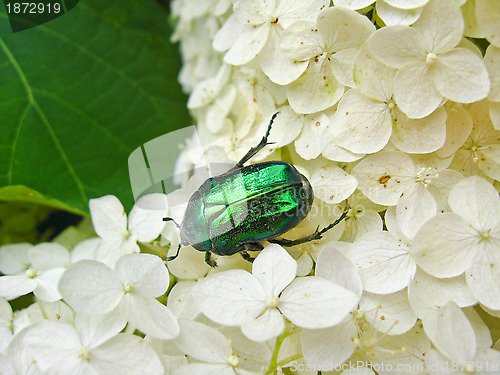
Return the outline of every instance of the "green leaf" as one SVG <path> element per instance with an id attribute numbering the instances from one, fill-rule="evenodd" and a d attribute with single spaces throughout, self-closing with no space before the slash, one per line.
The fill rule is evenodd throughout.
<path id="1" fill-rule="evenodd" d="M 76 209 L 55 199 L 49 198 L 25 186 L 13 185 L 15 186 L 7 186 L 0 189 L 0 201 L 13 202 L 25 202 L 61 210 L 84 215 L 86 212 Z"/>
<path id="2" fill-rule="evenodd" d="M 0 13 L 0 186 L 13 185 L 24 185 L 77 211 L 88 211 L 88 199 L 114 193 L 129 209 L 133 202 L 128 173 L 127 159 L 130 153 L 145 142 L 171 131 L 188 125 L 189 121 L 185 103 L 186 99 L 176 81 L 180 65 L 176 47 L 169 44 L 169 32 L 165 12 L 152 0 L 123 0 L 119 1 L 81 0 L 76 7 L 65 15 L 35 28 L 12 34 L 6 13 Z"/>

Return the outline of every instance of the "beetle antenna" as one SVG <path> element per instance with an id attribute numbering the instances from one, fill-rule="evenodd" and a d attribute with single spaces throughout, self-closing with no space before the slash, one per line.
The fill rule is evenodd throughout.
<path id="1" fill-rule="evenodd" d="M 175 259 L 176 259 L 179 254 L 180 249 L 182 245 L 180 244 L 179 243 L 178 248 L 176 254 L 174 256 L 170 256 L 166 258 L 167 261 L 171 261 Z"/>
<path id="2" fill-rule="evenodd" d="M 164 219 L 163 217 L 163 221 L 167 222 L 168 221 L 172 221 L 177 228 L 180 228 L 180 226 L 174 219 L 169 217 L 165 217 Z"/>

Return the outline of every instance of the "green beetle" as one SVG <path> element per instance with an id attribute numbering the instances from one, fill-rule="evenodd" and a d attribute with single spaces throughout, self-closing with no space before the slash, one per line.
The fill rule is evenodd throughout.
<path id="1" fill-rule="evenodd" d="M 212 258 L 211 253 L 224 256 L 240 253 L 246 260 L 253 261 L 247 251 L 264 249 L 260 242 L 264 240 L 284 246 L 293 246 L 321 238 L 324 233 L 335 226 L 347 216 L 348 206 L 341 216 L 334 222 L 320 231 L 318 227 L 311 235 L 296 240 L 276 239 L 302 221 L 310 211 L 314 200 L 314 193 L 309 181 L 290 163 L 282 161 L 270 161 L 244 166 L 246 162 L 268 144 L 267 140 L 274 120 L 279 112 L 273 115 L 265 135 L 257 146 L 250 149 L 246 155 L 230 170 L 223 174 L 207 179 L 190 198 L 181 225 L 174 222 L 180 229 L 181 242 L 175 256 L 167 257 L 169 261 L 176 258 L 182 245 L 189 246 L 206 253 L 205 261 L 214 268 L 216 264 Z M 166 217 L 163 221 L 173 221 L 173 219 Z"/>

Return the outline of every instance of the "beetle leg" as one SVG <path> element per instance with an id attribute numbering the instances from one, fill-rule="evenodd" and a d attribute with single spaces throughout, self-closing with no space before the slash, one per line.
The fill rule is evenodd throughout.
<path id="1" fill-rule="evenodd" d="M 345 209 L 341 216 L 337 220 L 326 227 L 319 231 L 319 226 L 314 233 L 308 236 L 294 240 L 280 239 L 269 239 L 268 242 L 278 244 L 285 247 L 289 247 L 294 246 L 305 243 L 310 241 L 317 240 L 321 239 L 323 234 L 334 227 L 342 221 L 347 215 L 350 208 L 348 203 Z"/>
<path id="2" fill-rule="evenodd" d="M 174 219 L 169 217 L 165 217 L 164 219 L 163 217 L 163 221 L 167 222 L 168 221 L 172 221 L 177 228 L 180 228 L 180 226 Z"/>
<path id="3" fill-rule="evenodd" d="M 255 260 L 255 257 L 253 257 L 245 251 L 244 251 L 240 252 L 240 253 L 243 259 L 251 263 Z"/>
<path id="4" fill-rule="evenodd" d="M 209 251 L 208 250 L 205 254 L 205 261 L 209 266 L 213 268 L 217 267 L 217 264 L 215 260 L 213 259 L 212 258 L 212 253 Z"/>
<path id="5" fill-rule="evenodd" d="M 175 255 L 174 256 L 170 256 L 166 258 L 167 261 L 171 261 L 175 259 L 179 254 L 179 252 L 181 248 L 182 244 L 180 243 L 179 243 L 177 251 Z"/>
<path id="6" fill-rule="evenodd" d="M 259 251 L 263 249 L 263 247 L 260 243 L 256 242 L 254 243 L 248 243 L 244 244 L 241 246 L 239 251 L 243 259 L 247 261 L 252 263 L 255 259 L 255 257 L 253 257 L 246 251 Z"/>
<path id="7" fill-rule="evenodd" d="M 243 158 L 237 163 L 235 167 L 239 168 L 243 167 L 244 163 L 246 162 L 259 152 L 259 151 L 267 145 L 272 144 L 275 142 L 268 143 L 267 140 L 270 133 L 273 122 L 276 117 L 280 112 L 276 112 L 272 117 L 269 124 L 265 135 L 257 146 L 251 148 Z"/>

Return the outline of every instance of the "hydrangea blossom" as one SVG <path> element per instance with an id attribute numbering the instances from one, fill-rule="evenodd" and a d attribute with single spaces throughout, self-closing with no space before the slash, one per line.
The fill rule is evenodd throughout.
<path id="1" fill-rule="evenodd" d="M 0 374 L 80 374 L 269 374 L 409 375 L 490 374 L 498 372 L 500 343 L 495 332 L 495 319 L 500 318 L 498 261 L 500 105 L 499 4 L 497 0 L 348 0 L 323 1 L 173 0 L 171 8 L 176 24 L 172 39 L 180 42 L 183 65 L 179 78 L 203 146 L 191 139 L 176 162 L 176 171 L 187 172 L 177 181 L 183 188 L 166 196 L 157 193 L 138 200 L 127 218 L 121 203 L 112 195 L 90 200 L 89 206 L 96 237 L 79 243 L 70 252 L 56 244 L 14 244 L 0 247 L 0 346 Z M 234 163 L 259 142 L 275 112 L 279 112 L 267 144 L 249 163 L 279 159 L 291 162 L 312 183 L 315 199 L 310 215 L 283 237 L 300 238 L 334 222 L 350 203 L 347 217 L 321 239 L 286 248 L 269 244 L 251 264 L 238 255 L 218 257 L 215 270 L 204 263 L 204 254 L 187 245 L 174 261 L 162 262 L 164 254 L 174 255 L 180 240 L 178 228 L 161 220 L 168 215 L 180 222 L 185 204 L 207 177 L 199 172 L 206 162 Z M 36 301 L 20 311 L 10 299 L 33 292 Z"/>
<path id="2" fill-rule="evenodd" d="M 490 86 L 486 69 L 481 59 L 471 51 L 457 46 L 462 37 L 464 25 L 459 6 L 456 2 L 444 0 L 431 0 L 413 26 L 389 26 L 379 30 L 371 36 L 368 42 L 368 46 L 371 52 L 378 60 L 391 67 L 398 69 L 394 83 L 394 94 L 396 102 L 406 115 L 411 118 L 421 118 L 430 114 L 441 104 L 443 97 L 461 103 L 470 103 L 486 98 Z"/>
<path id="3" fill-rule="evenodd" d="M 320 328 L 334 325 L 344 318 L 357 302 L 358 298 L 350 291 L 320 277 L 306 277 L 295 280 L 297 265 L 295 261 L 281 246 L 272 244 L 266 247 L 253 262 L 252 274 L 241 270 L 235 270 L 219 273 L 200 281 L 194 290 L 195 300 L 203 313 L 213 321 L 227 325 L 241 325 L 242 332 L 249 338 L 256 341 L 264 341 L 279 335 L 285 329 L 282 314 L 296 325 L 307 328 Z"/>

